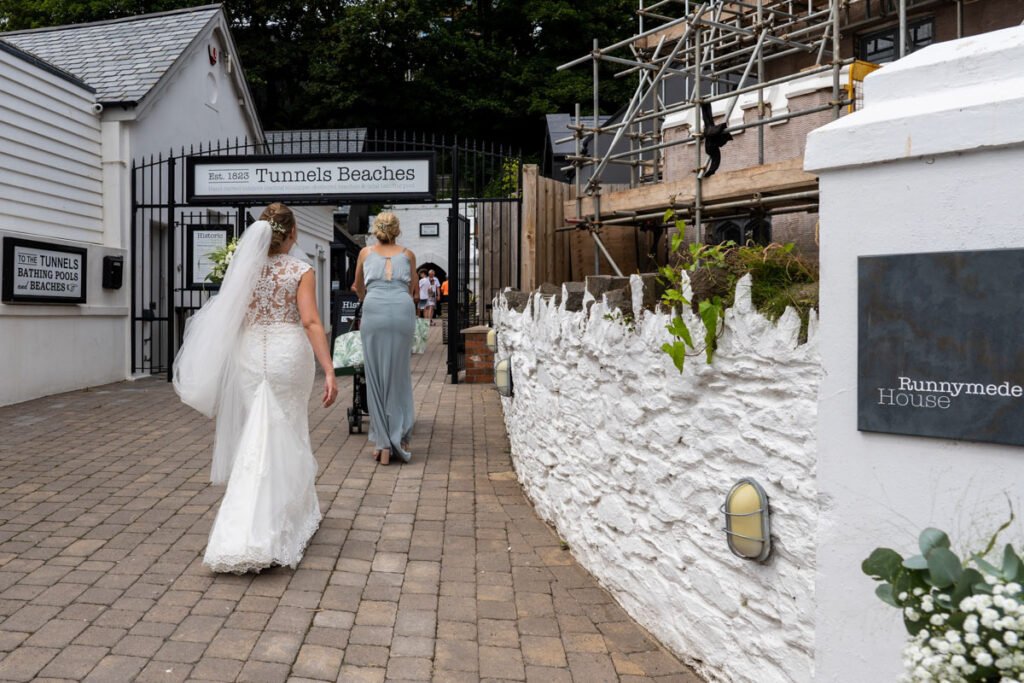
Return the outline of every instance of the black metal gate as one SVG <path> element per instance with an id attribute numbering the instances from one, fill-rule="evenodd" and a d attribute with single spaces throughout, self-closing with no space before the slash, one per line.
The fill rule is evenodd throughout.
<path id="1" fill-rule="evenodd" d="M 462 328 L 490 322 L 490 301 L 505 287 L 519 285 L 519 254 L 521 239 L 521 154 L 507 147 L 430 134 L 356 129 L 267 133 L 267 139 L 259 142 L 241 139 L 179 150 L 133 162 L 132 185 L 133 198 L 131 260 L 133 373 L 170 374 L 187 318 L 215 293 L 213 286 L 194 287 L 190 281 L 187 244 L 192 229 L 220 229 L 237 237 L 263 208 L 245 205 L 199 204 L 185 202 L 186 157 L 266 154 L 279 155 L 429 151 L 435 155 L 436 197 L 431 203 L 449 202 L 449 304 L 444 308 L 449 342 L 447 370 L 454 384 L 464 366 Z M 332 255 L 342 256 L 348 249 L 331 247 Z M 318 204 L 322 201 L 294 202 L 290 205 Z"/>

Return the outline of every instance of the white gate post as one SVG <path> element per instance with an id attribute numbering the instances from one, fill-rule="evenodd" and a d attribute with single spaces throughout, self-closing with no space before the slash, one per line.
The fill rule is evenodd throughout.
<path id="1" fill-rule="evenodd" d="M 862 574 L 859 564 L 877 546 L 890 546 L 905 555 L 915 550 L 918 531 L 932 525 L 950 532 L 956 551 L 977 550 L 1008 516 L 1007 497 L 1020 518 L 1024 510 L 1024 447 L 863 432 L 857 431 L 858 343 L 858 256 L 1024 248 L 1024 27 L 1017 27 L 935 45 L 880 69 L 865 80 L 865 108 L 813 132 L 808 141 L 804 168 L 820 174 L 821 322 L 819 341 L 824 371 L 819 400 L 819 456 L 817 477 L 821 503 L 817 550 L 815 678 L 816 682 L 893 681 L 901 670 L 900 651 L 906 634 L 898 612 L 873 596 L 874 583 Z M 1024 541 L 1019 522 L 1003 541 Z M 958 320 L 945 321 L 955 336 Z"/>

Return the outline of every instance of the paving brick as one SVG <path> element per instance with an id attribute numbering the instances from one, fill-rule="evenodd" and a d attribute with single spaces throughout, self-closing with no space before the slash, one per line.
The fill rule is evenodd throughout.
<path id="1" fill-rule="evenodd" d="M 352 683 L 383 683 L 385 680 L 386 670 L 381 667 L 370 667 L 346 664 L 342 666 L 338 679 L 339 682 Z"/>
<path id="2" fill-rule="evenodd" d="M 303 638 L 300 634 L 267 631 L 260 636 L 255 646 L 252 650 L 250 659 L 287 664 L 293 662 L 301 646 Z"/>
<path id="3" fill-rule="evenodd" d="M 218 631 L 209 643 L 208 647 L 205 652 L 205 656 L 226 659 L 247 659 L 260 638 L 260 631 L 224 628 Z"/>
<path id="4" fill-rule="evenodd" d="M 436 645 L 434 663 L 436 669 L 448 671 L 462 671 L 475 672 L 479 670 L 479 650 L 477 644 L 471 641 L 438 639 Z"/>
<path id="5" fill-rule="evenodd" d="M 112 652 L 116 655 L 146 657 L 151 657 L 164 645 L 164 641 L 163 637 L 132 635 L 128 635 L 119 641 L 113 648 Z"/>
<path id="6" fill-rule="evenodd" d="M 389 651 L 387 647 L 380 646 L 353 644 L 351 644 L 346 648 L 344 658 L 345 663 L 357 666 L 378 667 L 385 667 L 389 658 Z"/>
<path id="7" fill-rule="evenodd" d="M 377 601 L 363 600 L 355 617 L 355 623 L 359 625 L 380 626 L 394 626 L 397 612 L 397 603 Z"/>
<path id="8" fill-rule="evenodd" d="M 588 681 L 586 683 L 617 683 L 618 677 L 611 659 L 608 655 L 596 653 L 568 653 L 567 657 L 574 680 Z"/>
<path id="9" fill-rule="evenodd" d="M 169 662 L 152 660 L 142 671 L 135 680 L 136 683 L 153 683 L 166 682 L 179 683 L 188 680 L 192 667 L 191 665 L 178 662 Z"/>
<path id="10" fill-rule="evenodd" d="M 525 673 L 522 652 L 517 648 L 502 648 L 482 645 L 479 649 L 480 674 L 482 678 L 500 678 L 516 680 L 525 680 Z"/>
<path id="11" fill-rule="evenodd" d="M 0 470 L 8 480 L 0 505 L 0 573 L 0 680 L 174 681 L 343 681 L 347 683 L 432 680 L 446 683 L 521 680 L 549 683 L 658 680 L 689 683 L 700 681 L 631 620 L 560 545 L 557 536 L 534 514 L 513 475 L 498 397 L 484 386 L 445 384 L 444 347 L 434 337 L 426 354 L 412 359 L 418 414 L 413 462 L 383 469 L 371 460 L 364 436 L 350 435 L 337 410 L 323 410 L 312 395 L 310 420 L 319 468 L 317 488 L 325 518 L 298 569 L 282 568 L 242 576 L 212 574 L 201 565 L 202 552 L 223 488 L 207 484 L 213 424 L 180 404 L 167 382 L 147 379 L 0 408 Z M 39 445 L 31 462 L 7 455 L 24 451 L 25 444 Z M 47 447 L 58 435 L 70 448 Z"/>
<path id="12" fill-rule="evenodd" d="M 29 681 L 56 656 L 59 654 L 60 650 L 55 648 L 21 647 L 8 654 L 0 664 L 0 680 L 11 681 Z"/>
<path id="13" fill-rule="evenodd" d="M 216 617 L 191 615 L 185 618 L 171 636 L 171 640 L 204 643 L 209 643 L 223 624 L 224 619 Z"/>
<path id="14" fill-rule="evenodd" d="M 74 640 L 74 644 L 79 645 L 99 646 L 108 648 L 112 647 L 128 634 L 126 629 L 115 628 L 96 626 L 91 626 L 86 629 Z"/>
<path id="15" fill-rule="evenodd" d="M 81 680 L 108 654 L 109 649 L 105 647 L 77 645 L 71 645 L 66 647 L 39 672 L 39 676 L 46 677 Z"/>
<path id="16" fill-rule="evenodd" d="M 242 661 L 231 659 L 222 659 L 203 656 L 196 664 L 191 672 L 191 676 L 198 680 L 223 681 L 235 681 L 242 669 L 243 665 Z"/>
<path id="17" fill-rule="evenodd" d="M 46 623 L 26 641 L 26 645 L 36 647 L 51 648 L 62 648 L 68 645 L 83 631 L 88 627 L 88 623 L 79 621 L 63 620 L 56 619 Z"/>
<path id="18" fill-rule="evenodd" d="M 341 649 L 315 645 L 302 645 L 292 669 L 293 675 L 323 680 L 334 680 L 338 675 L 344 653 Z"/>
<path id="19" fill-rule="evenodd" d="M 205 644 L 199 643 L 169 641 L 164 643 L 154 656 L 156 660 L 165 662 L 184 663 L 193 663 L 199 660 L 206 648 Z"/>
<path id="20" fill-rule="evenodd" d="M 84 680 L 88 683 L 110 683 L 114 681 L 131 681 L 141 672 L 149 661 L 143 657 L 112 655 L 107 655 L 92 670 Z"/>
<path id="21" fill-rule="evenodd" d="M 306 631 L 312 621 L 314 613 L 311 609 L 285 606 L 279 606 L 273 613 L 267 626 L 267 630 L 284 631 L 298 633 L 302 633 Z"/>
<path id="22" fill-rule="evenodd" d="M 388 679 L 407 681 L 430 681 L 433 664 L 429 658 L 394 656 L 390 658 L 386 672 Z"/>
<path id="23" fill-rule="evenodd" d="M 478 640 L 481 645 L 501 647 L 519 647 L 519 635 L 514 622 L 505 620 L 481 619 L 477 624 Z"/>
<path id="24" fill-rule="evenodd" d="M 241 683 L 284 683 L 288 679 L 290 671 L 290 665 L 260 661 L 248 661 L 244 665 L 237 679 Z"/>

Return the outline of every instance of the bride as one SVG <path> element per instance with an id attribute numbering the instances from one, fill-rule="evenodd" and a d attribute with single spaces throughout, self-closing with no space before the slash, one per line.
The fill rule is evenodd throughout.
<path id="1" fill-rule="evenodd" d="M 314 355 L 326 374 L 322 403 L 330 407 L 338 393 L 325 333 L 316 309 L 314 276 L 310 265 L 288 253 L 296 243 L 296 222 L 290 208 L 275 202 L 246 231 L 239 241 L 218 295 L 209 300 L 187 325 L 183 344 L 174 362 L 174 386 L 182 401 L 217 421 L 211 481 L 228 485 L 212 528 L 203 562 L 212 571 L 241 573 L 276 565 L 296 567 L 321 518 L 315 487 L 317 464 L 311 452 L 307 408 L 314 378 Z"/>

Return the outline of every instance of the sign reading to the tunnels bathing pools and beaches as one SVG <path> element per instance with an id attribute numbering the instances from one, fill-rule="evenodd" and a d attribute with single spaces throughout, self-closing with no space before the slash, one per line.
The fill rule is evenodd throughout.
<path id="1" fill-rule="evenodd" d="M 3 244 L 2 300 L 6 303 L 44 303 L 77 304 L 86 302 L 87 249 L 83 248 L 4 236 Z"/>
<path id="2" fill-rule="evenodd" d="M 859 260 L 858 430 L 1024 445 L 1024 250 L 998 250 L 863 257 Z"/>
<path id="3" fill-rule="evenodd" d="M 271 201 L 300 202 L 325 202 L 415 200 L 429 200 L 435 198 L 434 153 L 366 153 L 360 154 L 257 156 L 193 156 L 187 158 L 187 198 L 190 203 L 207 204 L 213 201 L 266 203 Z"/>

